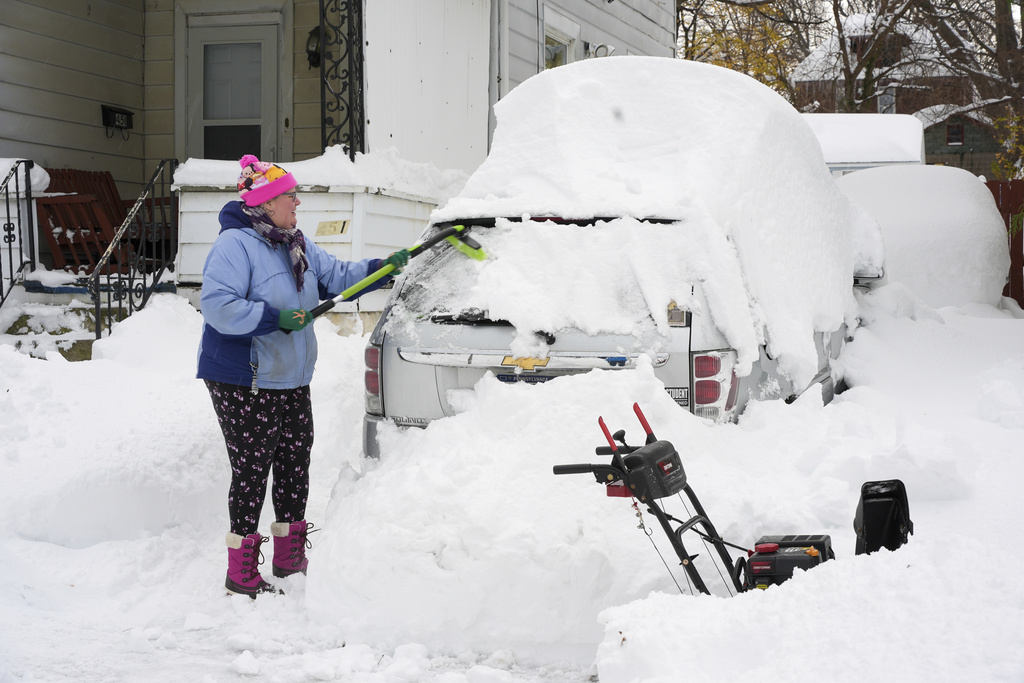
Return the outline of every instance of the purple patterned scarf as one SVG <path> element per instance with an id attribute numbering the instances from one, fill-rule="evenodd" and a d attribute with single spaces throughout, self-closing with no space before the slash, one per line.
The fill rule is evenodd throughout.
<path id="1" fill-rule="evenodd" d="M 299 229 L 283 230 L 274 225 L 268 214 L 261 206 L 253 207 L 247 206 L 243 201 L 242 206 L 243 211 L 252 221 L 252 227 L 263 237 L 275 244 L 286 244 L 292 265 L 298 291 L 302 291 L 304 279 L 304 273 L 308 268 L 308 262 L 305 256 L 305 241 L 303 233 Z"/>

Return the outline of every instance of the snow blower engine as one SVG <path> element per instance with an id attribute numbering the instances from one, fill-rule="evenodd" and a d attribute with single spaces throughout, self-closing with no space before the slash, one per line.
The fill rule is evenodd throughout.
<path id="1" fill-rule="evenodd" d="M 809 569 L 835 557 L 829 535 L 784 535 L 762 536 L 751 550 L 722 539 L 689 485 L 679 454 L 671 443 L 656 438 L 638 404 L 634 403 L 633 409 L 646 433 L 645 446 L 633 447 L 626 444 L 623 429 L 611 435 L 602 417 L 597 420 L 609 445 L 596 448 L 597 455 L 611 455 L 611 463 L 607 465 L 584 463 L 553 466 L 555 475 L 593 473 L 598 483 L 605 484 L 607 496 L 633 498 L 633 506 L 640 518 L 639 503 L 647 504 L 647 511 L 657 519 L 679 559 L 689 582 L 700 593 L 711 594 L 693 561 L 698 555 L 689 553 L 683 544 L 683 534 L 693 530 L 706 544 L 711 543 L 725 568 L 736 593 L 756 588 L 763 589 L 789 580 L 797 569 Z M 883 546 L 894 549 L 906 541 L 906 532 L 912 533 L 905 490 L 899 479 L 886 482 L 869 482 L 864 485 L 855 525 L 858 536 L 857 553 L 874 551 Z M 685 522 L 669 514 L 658 500 L 674 496 L 681 498 L 684 492 L 695 512 Z M 743 551 L 747 554 L 734 562 L 727 548 Z"/>

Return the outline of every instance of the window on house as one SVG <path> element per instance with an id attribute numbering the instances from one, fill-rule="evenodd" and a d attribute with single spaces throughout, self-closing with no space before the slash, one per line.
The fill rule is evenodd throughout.
<path id="1" fill-rule="evenodd" d="M 548 34 L 545 38 L 545 69 L 549 69 L 569 63 L 569 45 Z"/>
<path id="2" fill-rule="evenodd" d="M 902 58 L 904 51 L 910 44 L 910 40 L 907 36 L 900 34 L 890 34 L 885 38 L 882 50 L 878 62 L 879 66 L 888 67 L 897 64 Z"/>
<path id="3" fill-rule="evenodd" d="M 580 38 L 580 25 L 562 14 L 548 7 L 544 7 L 544 69 L 550 69 L 575 61 L 576 48 Z"/>
<path id="4" fill-rule="evenodd" d="M 877 99 L 878 112 L 882 114 L 896 114 L 896 91 L 894 86 L 886 86 L 879 93 Z"/>
<path id="5" fill-rule="evenodd" d="M 947 123 L 946 128 L 946 142 L 947 146 L 959 146 L 964 144 L 964 124 L 962 123 Z"/>

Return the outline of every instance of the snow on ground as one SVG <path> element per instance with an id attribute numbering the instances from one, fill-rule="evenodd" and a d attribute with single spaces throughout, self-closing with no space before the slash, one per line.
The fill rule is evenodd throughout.
<path id="1" fill-rule="evenodd" d="M 840 358 L 851 388 L 826 407 L 809 392 L 794 403 L 752 403 L 736 425 L 710 425 L 669 400 L 649 366 L 556 379 L 541 385 L 503 384 L 488 375 L 466 396 L 460 414 L 418 430 L 385 432 L 379 462 L 360 457 L 364 336 L 340 337 L 328 319 L 316 321 L 321 353 L 312 389 L 316 429 L 308 519 L 324 530 L 313 535 L 309 575 L 280 581 L 287 594 L 250 600 L 225 595 L 228 462 L 205 387 L 193 375 L 202 317 L 181 296 L 160 295 L 94 346 L 94 361 L 71 364 L 52 351 L 44 361 L 0 344 L 0 681 L 437 681 L 442 683 L 694 681 L 771 680 L 1019 681 L 1024 678 L 1024 589 L 1013 575 L 1013 539 L 1020 537 L 1021 434 L 1024 429 L 1024 311 L 974 288 L 991 257 L 954 274 L 963 292 L 974 292 L 955 306 L 936 308 L 908 284 L 912 270 L 858 301 L 863 325 Z M 644 513 L 645 534 L 627 500 L 607 498 L 589 475 L 554 477 L 552 464 L 597 461 L 598 415 L 636 444 L 641 438 L 631 404 L 639 403 L 658 436 L 676 445 L 695 492 L 723 537 L 746 547 L 765 534 L 828 533 L 838 558 L 775 588 L 729 597 L 699 542 L 690 542 L 713 596 L 692 596 L 661 532 Z M 902 549 L 856 557 L 852 521 L 862 483 L 894 477 L 906 482 L 915 534 Z M 792 292 L 806 285 L 782 269 L 765 292 Z M 814 137 L 790 126 L 781 112 L 774 121 L 798 141 Z M 835 215 L 848 215 L 821 171 Z M 722 110 L 741 132 L 746 124 L 735 108 Z M 911 226 L 919 239 L 935 237 L 930 226 Z M 748 172 L 759 177 L 772 170 L 765 161 Z M 266 507 L 261 531 L 267 534 L 273 513 Z M 680 518 L 688 513 L 671 501 L 668 509 Z M 222 174 L 201 164 L 190 172 Z"/>
<path id="2" fill-rule="evenodd" d="M 309 519 L 331 531 L 313 541 L 310 575 L 283 581 L 286 596 L 251 601 L 224 595 L 227 463 L 218 429 L 202 383 L 192 378 L 201 317 L 182 298 L 163 294 L 96 345 L 96 360 L 71 365 L 55 354 L 42 361 L 0 346 L 3 419 L 0 434 L 0 680 L 71 681 L 584 681 L 596 673 L 604 683 L 642 679 L 734 680 L 755 673 L 768 680 L 790 680 L 795 667 L 810 667 L 824 680 L 1020 680 L 1024 673 L 1017 635 L 1024 629 L 1024 591 L 1006 570 L 1007 548 L 1019 534 L 1020 439 L 1024 421 L 1024 315 L 983 305 L 935 310 L 895 283 L 865 298 L 866 325 L 841 357 L 854 387 L 824 408 L 815 398 L 752 405 L 738 425 L 710 426 L 675 407 L 647 368 L 561 379 L 536 387 L 483 381 L 464 413 L 423 430 L 391 435 L 380 462 L 364 462 L 358 455 L 363 337 L 338 337 L 326 319 L 316 323 L 323 350 L 312 392 L 317 429 Z M 588 475 L 554 477 L 551 464 L 597 461 L 598 415 L 636 442 L 641 432 L 629 407 L 639 402 L 657 434 L 677 445 L 695 492 L 723 536 L 745 546 L 767 533 L 829 533 L 838 559 L 768 591 L 726 597 L 714 569 L 701 567 L 716 597 L 681 596 L 650 541 L 675 565 L 658 529 L 647 539 L 626 500 L 606 498 Z M 852 520 L 862 482 L 891 477 L 906 482 L 916 534 L 897 551 L 855 557 Z"/>

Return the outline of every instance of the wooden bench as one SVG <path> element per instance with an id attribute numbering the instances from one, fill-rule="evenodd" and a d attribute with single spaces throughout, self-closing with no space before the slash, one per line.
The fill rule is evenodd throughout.
<path id="1" fill-rule="evenodd" d="M 74 194 L 58 196 L 36 198 L 36 204 L 39 227 L 49 246 L 54 267 L 80 275 L 92 275 L 99 260 L 113 241 L 115 232 L 106 213 L 95 196 Z M 129 262 L 130 254 L 119 248 L 104 272 L 118 272 Z"/>
<path id="2" fill-rule="evenodd" d="M 134 205 L 135 200 L 122 200 L 111 173 L 106 171 L 87 171 L 75 169 L 46 169 L 51 179 L 46 192 L 61 195 L 37 198 L 37 206 L 40 229 L 51 249 L 54 267 L 83 275 L 90 275 Z M 134 223 L 122 238 L 104 272 L 126 272 L 137 252 L 143 254 L 137 266 L 150 271 L 169 261 L 176 243 L 174 206 L 167 206 L 164 198 L 151 198 L 135 217 Z"/>
<path id="3" fill-rule="evenodd" d="M 56 193 L 93 195 L 106 214 L 112 227 L 116 230 L 124 221 L 128 211 L 133 205 L 135 201 L 123 201 L 120 196 L 111 172 L 105 171 L 88 171 L 73 169 L 45 169 L 50 176 L 50 184 L 46 192 Z"/>

